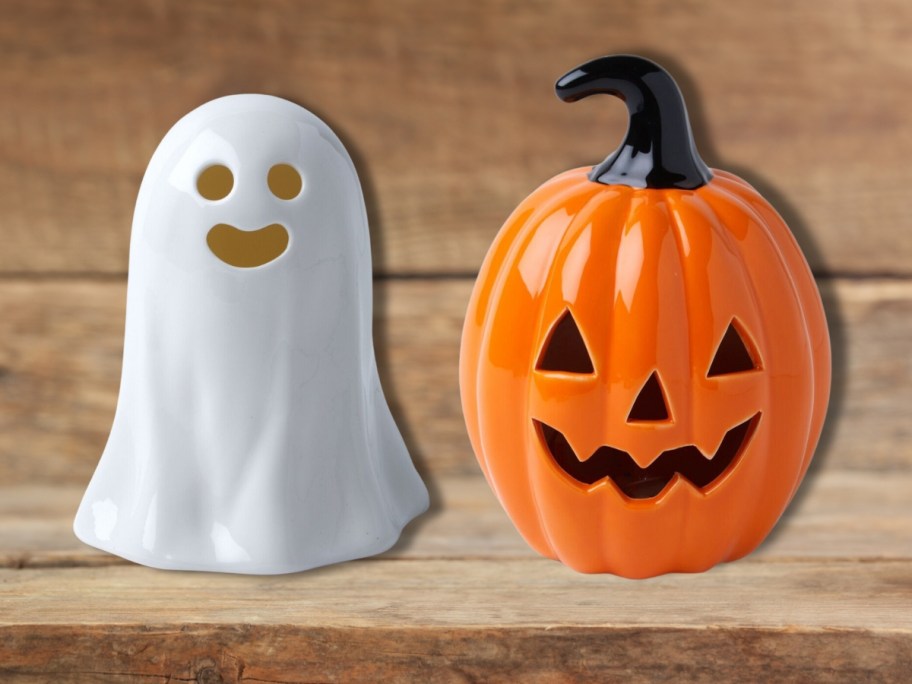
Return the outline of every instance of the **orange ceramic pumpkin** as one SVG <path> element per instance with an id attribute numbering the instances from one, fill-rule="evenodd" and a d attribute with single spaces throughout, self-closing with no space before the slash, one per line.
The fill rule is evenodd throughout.
<path id="1" fill-rule="evenodd" d="M 462 339 L 460 378 L 463 407 L 471 442 L 486 477 L 520 533 L 539 552 L 582 572 L 609 572 L 635 579 L 670 572 L 697 572 L 750 553 L 766 537 L 794 494 L 808 466 L 824 420 L 830 384 L 830 348 L 824 313 L 812 274 L 792 234 L 777 213 L 750 185 L 732 174 L 708 169 L 696 152 L 682 97 L 671 76 L 653 62 L 634 56 L 610 56 L 584 64 L 557 81 L 557 93 L 565 102 L 604 92 L 623 98 L 631 114 L 625 143 L 599 166 L 564 172 L 537 189 L 510 216 L 487 255 L 471 298 Z"/>

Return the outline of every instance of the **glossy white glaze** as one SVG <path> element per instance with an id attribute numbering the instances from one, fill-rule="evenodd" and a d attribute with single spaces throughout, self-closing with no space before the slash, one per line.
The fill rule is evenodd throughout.
<path id="1" fill-rule="evenodd" d="M 139 192 L 132 229 L 123 373 L 112 433 L 76 516 L 74 530 L 83 542 L 136 562 L 159 568 L 265 574 L 292 572 L 378 553 L 394 544 L 405 524 L 428 507 L 428 497 L 386 404 L 378 378 L 372 340 L 372 277 L 368 227 L 360 184 L 349 155 L 331 129 L 315 115 L 288 101 L 264 95 L 236 95 L 208 102 L 181 119 L 164 138 L 150 162 Z M 217 258 L 207 245 L 208 232 L 219 223 L 250 232 L 278 222 L 291 237 L 284 252 L 266 265 L 240 269 Z M 198 174 L 213 163 L 228 166 L 234 177 L 233 189 L 223 200 L 207 201 L 196 191 Z M 303 190 L 294 200 L 277 199 L 267 185 L 268 170 L 278 162 L 293 165 L 303 178 Z"/>

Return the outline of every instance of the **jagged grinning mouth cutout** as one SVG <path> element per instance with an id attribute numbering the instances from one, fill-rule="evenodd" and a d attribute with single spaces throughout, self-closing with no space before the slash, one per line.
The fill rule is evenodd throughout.
<path id="1" fill-rule="evenodd" d="M 761 417 L 759 411 L 751 418 L 727 431 L 714 455 L 707 458 L 694 444 L 663 451 L 648 467 L 641 468 L 626 451 L 607 446 L 600 447 L 587 459 L 581 462 L 561 432 L 542 422 L 533 420 L 542 443 L 557 465 L 575 481 L 589 485 L 609 477 L 627 498 L 634 499 L 646 499 L 655 497 L 663 491 L 675 475 L 679 474 L 700 490 L 705 489 L 732 467 L 749 442 Z"/>

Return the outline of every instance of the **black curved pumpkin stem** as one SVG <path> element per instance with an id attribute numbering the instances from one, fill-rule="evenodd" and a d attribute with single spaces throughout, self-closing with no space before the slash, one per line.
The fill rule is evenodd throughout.
<path id="1" fill-rule="evenodd" d="M 694 189 L 710 182 L 712 174 L 697 152 L 682 95 L 675 81 L 662 67 L 647 59 L 633 55 L 614 55 L 595 59 L 579 66 L 559 79 L 554 86 L 558 97 L 565 102 L 573 102 L 597 93 L 611 94 L 624 101 L 629 111 L 629 127 L 623 144 L 603 162 L 591 170 L 590 180 L 605 184 L 620 184 L 636 187 Z"/>

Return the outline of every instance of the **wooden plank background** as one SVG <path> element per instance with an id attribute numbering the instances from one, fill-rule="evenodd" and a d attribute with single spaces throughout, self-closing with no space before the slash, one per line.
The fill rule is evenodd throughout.
<path id="1" fill-rule="evenodd" d="M 912 5 L 904 0 L 785 0 L 495 1 L 475 4 L 398 0 L 356 2 L 172 0 L 0 0 L 0 679 L 7 681 L 480 681 L 721 681 L 907 681 L 912 667 L 912 353 L 912 225 L 905 204 L 912 182 Z M 642 582 L 582 576 L 536 556 L 515 532 L 481 477 L 467 442 L 459 405 L 456 366 L 461 325 L 474 274 L 498 227 L 523 196 L 559 170 L 599 161 L 622 139 L 624 106 L 606 97 L 565 105 L 553 97 L 553 79 L 590 56 L 626 51 L 642 53 L 668 65 L 686 93 L 699 147 L 709 164 L 744 175 L 771 200 L 794 230 L 819 278 L 834 345 L 834 387 L 822 444 L 803 487 L 770 539 L 746 560 L 697 576 L 670 576 Z M 324 117 L 351 150 L 365 186 L 375 259 L 375 339 L 385 390 L 432 496 L 432 509 L 383 557 L 281 578 L 230 577 L 149 571 L 80 544 L 70 532 L 72 515 L 110 429 L 119 378 L 130 220 L 143 169 L 163 134 L 181 115 L 215 96 L 262 91 L 290 98 Z"/>
<path id="2" fill-rule="evenodd" d="M 55 279 L 0 281 L 0 306 L 6 314 L 0 319 L 0 451 L 4 480 L 9 483 L 71 484 L 88 482 L 107 437 L 115 409 L 121 361 L 125 295 L 124 281 L 95 280 L 61 281 Z M 835 376 L 828 421 L 814 468 L 830 467 L 851 470 L 912 471 L 909 408 L 912 404 L 912 281 L 878 280 L 824 280 L 822 287 L 833 332 Z M 457 370 L 460 331 L 472 282 L 468 279 L 382 280 L 375 285 L 375 335 L 384 388 L 417 462 L 426 475 L 479 472 L 464 429 L 459 398 Z"/>
<path id="3" fill-rule="evenodd" d="M 2 0 L 0 92 L 4 93 L 0 133 L 0 214 L 4 220 L 0 273 L 124 273 L 134 195 L 148 158 L 167 129 L 186 112 L 214 96 L 258 90 L 291 98 L 325 117 L 352 151 L 369 193 L 379 273 L 474 273 L 493 235 L 518 200 L 557 171 L 601 160 L 622 140 L 626 117 L 623 104 L 602 97 L 567 106 L 553 96 L 553 80 L 583 60 L 610 52 L 637 51 L 665 62 L 685 90 L 699 146 L 710 164 L 742 174 L 769 196 L 797 233 L 818 273 L 912 274 L 912 233 L 906 201 L 912 181 L 909 111 L 912 106 L 912 24 L 907 0 L 770 0 L 755 8 L 743 2 L 676 0 L 554 2 L 502 0 L 481 4 L 416 1 L 321 2 L 283 0 L 237 3 L 216 1 Z"/>

